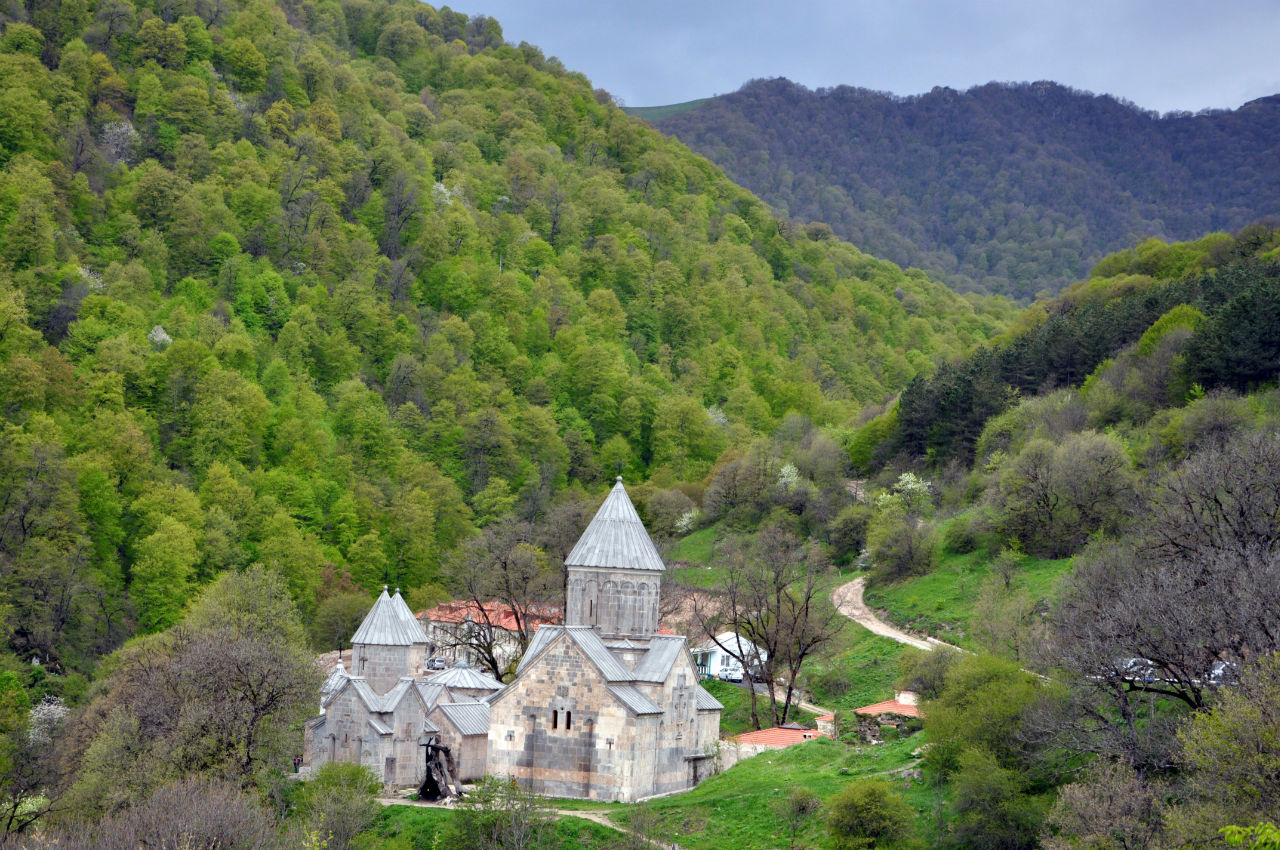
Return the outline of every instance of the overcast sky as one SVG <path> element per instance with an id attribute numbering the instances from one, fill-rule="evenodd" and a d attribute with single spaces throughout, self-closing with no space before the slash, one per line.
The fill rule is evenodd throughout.
<path id="1" fill-rule="evenodd" d="M 497 17 L 509 42 L 530 41 L 630 106 L 660 105 L 731 92 L 751 78 L 784 76 L 812 88 L 845 84 L 908 95 L 943 85 L 962 90 L 986 82 L 1051 80 L 1091 92 L 1112 94 L 1157 111 L 1234 108 L 1251 99 L 1280 92 L 1280 3 L 1275 0 L 980 0 L 947 3 L 940 0 L 645 0 L 460 0 L 451 6 L 459 11 Z"/>

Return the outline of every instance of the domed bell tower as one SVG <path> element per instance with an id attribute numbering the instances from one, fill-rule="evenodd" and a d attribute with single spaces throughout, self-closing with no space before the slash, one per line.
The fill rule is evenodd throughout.
<path id="1" fill-rule="evenodd" d="M 591 626 L 606 640 L 646 641 L 658 631 L 658 608 L 661 576 L 665 569 L 663 562 L 628 496 L 620 475 L 614 487 L 565 561 L 567 572 L 565 626 Z"/>

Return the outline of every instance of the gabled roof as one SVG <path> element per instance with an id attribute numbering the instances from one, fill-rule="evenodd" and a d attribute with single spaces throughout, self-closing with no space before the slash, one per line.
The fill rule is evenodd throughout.
<path id="1" fill-rule="evenodd" d="M 634 681 L 634 675 L 622 665 L 590 626 L 545 626 L 539 629 L 517 668 L 517 676 L 522 673 L 562 634 L 567 636 L 597 668 L 608 684 Z"/>
<path id="2" fill-rule="evenodd" d="M 756 744 L 777 748 L 786 747 L 820 737 L 828 737 L 814 730 L 793 729 L 774 727 L 746 733 L 736 736 L 733 740 L 741 743 Z"/>
<path id="3" fill-rule="evenodd" d="M 856 714 L 866 716 L 877 716 L 883 714 L 894 714 L 908 717 L 917 718 L 921 716 L 919 706 L 901 702 L 897 698 L 853 709 Z"/>
<path id="4" fill-rule="evenodd" d="M 350 686 L 355 692 L 366 710 L 373 713 L 385 713 L 395 711 L 401 701 L 406 695 L 415 690 L 415 681 L 407 677 L 401 678 L 391 690 L 382 695 L 377 694 L 364 677 L 356 677 L 348 676 L 344 683 L 322 700 L 322 707 L 326 708 L 331 704 Z M 424 699 L 428 708 L 432 704 Z"/>
<path id="5" fill-rule="evenodd" d="M 385 585 L 382 592 L 351 639 L 352 644 L 391 646 L 407 646 L 427 642 L 427 636 L 397 591 L 394 597 L 389 596 Z"/>
<path id="6" fill-rule="evenodd" d="M 505 685 L 492 677 L 475 668 L 464 666 L 457 666 L 430 675 L 426 681 L 433 684 L 438 684 L 457 689 L 475 689 L 495 691 L 503 689 Z"/>
<path id="7" fill-rule="evenodd" d="M 390 728 L 370 717 L 367 721 L 369 726 L 378 734 L 384 736 L 391 735 L 392 731 Z"/>
<path id="8" fill-rule="evenodd" d="M 608 567 L 635 570 L 665 571 L 663 562 L 628 496 L 619 475 L 617 482 L 565 561 L 566 566 L 591 567 Z"/>
<path id="9" fill-rule="evenodd" d="M 428 711 L 438 702 L 453 702 L 452 696 L 445 685 L 422 680 L 415 681 L 415 686 Z"/>
<path id="10" fill-rule="evenodd" d="M 320 690 L 320 695 L 322 703 L 327 696 L 340 690 L 345 684 L 349 676 L 343 664 L 339 661 L 322 684 Z"/>
<path id="11" fill-rule="evenodd" d="M 440 703 L 436 707 L 463 736 L 478 735 L 487 735 L 489 728 L 489 704 L 484 702 L 467 702 L 463 703 Z"/>
<path id="12" fill-rule="evenodd" d="M 665 682 L 676 660 L 685 646 L 686 640 L 683 636 L 654 636 L 650 641 L 648 650 L 638 661 L 632 675 L 635 681 L 654 682 Z"/>
<path id="13" fill-rule="evenodd" d="M 701 711 L 720 711 L 724 710 L 724 706 L 711 694 L 706 689 L 699 685 L 695 689 L 696 710 Z"/>
<path id="14" fill-rule="evenodd" d="M 622 702 L 629 710 L 638 715 L 664 714 L 663 709 L 659 707 L 633 685 L 628 684 L 608 685 L 607 690 Z"/>

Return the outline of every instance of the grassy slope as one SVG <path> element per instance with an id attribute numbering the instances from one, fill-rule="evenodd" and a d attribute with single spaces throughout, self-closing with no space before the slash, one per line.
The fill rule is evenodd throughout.
<path id="1" fill-rule="evenodd" d="M 380 840 L 375 846 L 381 850 L 399 850 L 403 848 L 435 848 L 438 834 L 455 814 L 450 809 L 394 805 L 384 807 L 379 822 L 372 832 Z M 616 830 L 580 818 L 566 817 L 556 821 L 555 830 L 558 850 L 600 850 L 617 847 L 621 837 Z"/>
<path id="2" fill-rule="evenodd" d="M 891 583 L 875 581 L 869 585 L 865 598 L 871 607 L 888 611 L 890 621 L 897 626 L 929 634 L 968 649 L 980 649 L 973 635 L 974 609 L 983 588 L 991 579 L 990 556 L 980 551 L 963 555 L 949 554 L 943 556 L 937 568 L 929 574 Z M 1054 601 L 1060 581 L 1070 569 L 1071 559 L 1044 560 L 1025 557 L 1013 579 L 1010 594 L 1024 592 L 1033 600 Z"/>
<path id="3" fill-rule="evenodd" d="M 687 850 L 716 850 L 729 847 L 739 850 L 762 850 L 786 845 L 785 826 L 775 807 L 793 788 L 807 787 L 825 801 L 855 778 L 898 770 L 914 762 L 911 753 L 923 742 L 920 735 L 881 747 L 850 747 L 823 739 L 750 758 L 686 793 L 649 802 L 659 821 L 658 833 L 663 840 L 674 841 Z M 820 814 L 809 821 L 800 838 L 805 847 L 829 847 Z M 911 782 L 909 788 L 902 786 L 910 802 L 922 813 L 929 811 L 934 793 L 919 782 Z M 629 817 L 628 807 L 619 807 L 618 821 Z"/>

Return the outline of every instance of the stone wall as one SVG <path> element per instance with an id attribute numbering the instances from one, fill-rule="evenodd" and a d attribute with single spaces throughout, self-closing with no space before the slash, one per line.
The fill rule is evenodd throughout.
<path id="1" fill-rule="evenodd" d="M 385 646 L 357 644 L 353 646 L 352 663 L 350 671 L 352 676 L 363 676 L 376 693 L 384 694 L 392 689 L 403 676 L 421 676 L 425 663 L 426 644 L 410 646 Z"/>
<path id="2" fill-rule="evenodd" d="M 644 638 L 656 634 L 658 627 L 658 603 L 660 587 L 660 574 L 652 571 L 568 567 L 565 625 L 591 625 L 605 638 L 637 637 Z"/>
<path id="3" fill-rule="evenodd" d="M 500 776 L 512 776 L 524 787 L 546 795 L 627 802 L 689 788 L 712 771 L 703 759 L 691 761 L 689 757 L 714 751 L 719 729 L 719 713 L 696 711 L 695 670 L 687 652 L 679 655 L 665 683 L 640 683 L 636 687 L 665 711 L 660 715 L 635 715 L 611 694 L 597 669 L 568 636 L 562 636 L 543 652 L 536 665 L 492 701 L 488 772 Z"/>
<path id="4" fill-rule="evenodd" d="M 657 725 L 636 722 L 608 691 L 598 671 L 572 641 L 563 636 L 542 655 L 537 665 L 491 702 L 488 773 L 513 777 L 524 787 L 546 795 L 607 800 L 634 799 L 635 762 L 651 756 L 651 746 L 638 746 L 636 727 Z"/>
<path id="5" fill-rule="evenodd" d="M 425 710 L 420 696 L 414 690 L 407 693 L 392 713 L 370 713 L 354 687 L 348 686 L 329 706 L 324 716 L 324 722 L 308 728 L 305 739 L 304 764 L 312 770 L 331 761 L 362 764 L 368 767 L 386 784 L 396 786 L 411 786 L 420 784 L 425 770 L 423 753 L 418 744 L 426 742 L 421 728 Z M 370 718 L 392 731 L 388 736 L 377 733 L 369 723 Z"/>

